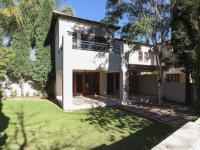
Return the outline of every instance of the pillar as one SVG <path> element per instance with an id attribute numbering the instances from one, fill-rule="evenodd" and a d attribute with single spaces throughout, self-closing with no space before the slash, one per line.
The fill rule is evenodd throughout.
<path id="1" fill-rule="evenodd" d="M 63 88 L 62 97 L 63 109 L 66 111 L 71 110 L 73 106 L 73 71 L 71 63 L 71 59 L 73 59 L 72 52 L 72 34 L 67 32 L 63 37 L 64 38 L 63 41 L 63 82 L 62 80 Z"/>

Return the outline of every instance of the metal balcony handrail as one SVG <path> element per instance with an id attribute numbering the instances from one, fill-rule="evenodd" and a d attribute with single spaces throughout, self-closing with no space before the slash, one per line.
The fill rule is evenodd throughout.
<path id="1" fill-rule="evenodd" d="M 94 51 L 106 52 L 110 52 L 111 51 L 115 53 L 120 54 L 120 48 L 121 50 L 120 46 L 112 45 L 112 46 L 106 43 L 101 43 L 93 41 L 89 41 L 81 40 L 79 41 L 75 39 L 73 39 L 73 49 L 91 50 Z"/>

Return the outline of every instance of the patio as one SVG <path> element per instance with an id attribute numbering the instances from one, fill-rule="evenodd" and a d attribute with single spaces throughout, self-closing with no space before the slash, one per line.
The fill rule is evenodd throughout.
<path id="1" fill-rule="evenodd" d="M 76 110 L 81 109 L 94 108 L 99 107 L 112 106 L 116 106 L 121 104 L 121 102 L 117 97 L 109 96 L 101 96 L 95 95 L 97 96 L 75 96 L 73 99 L 73 108 L 71 109 Z"/>

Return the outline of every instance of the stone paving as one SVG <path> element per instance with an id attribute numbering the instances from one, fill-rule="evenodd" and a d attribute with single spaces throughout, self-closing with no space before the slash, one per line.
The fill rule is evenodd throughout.
<path id="1" fill-rule="evenodd" d="M 127 105 L 125 104 L 120 106 L 121 108 L 126 110 L 137 114 L 143 116 L 152 120 L 157 121 L 161 123 L 175 127 L 175 128 L 180 127 L 186 123 L 190 121 L 193 121 L 197 119 L 200 115 L 200 114 L 199 114 L 190 108 L 189 107 L 173 104 L 165 104 L 164 106 L 160 106 L 145 104 L 141 104 Z"/>
<path id="2" fill-rule="evenodd" d="M 196 120 L 198 121 L 193 122 L 189 122 L 177 130 L 156 146 L 151 150 L 199 150 L 200 148 L 200 119 Z"/>
<path id="3" fill-rule="evenodd" d="M 94 108 L 98 107 L 113 106 L 120 105 L 121 103 L 121 102 L 118 98 L 112 97 L 105 96 L 107 97 L 99 96 L 77 96 L 73 98 L 73 108 L 72 108 L 73 110 L 82 109 Z"/>

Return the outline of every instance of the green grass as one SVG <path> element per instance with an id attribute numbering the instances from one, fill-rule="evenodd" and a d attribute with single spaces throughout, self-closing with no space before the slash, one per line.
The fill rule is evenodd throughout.
<path id="1" fill-rule="evenodd" d="M 0 138 L 3 134 L 7 135 L 6 141 L 3 143 L 1 138 L 2 147 L 4 149 L 10 149 L 15 150 L 22 149 L 26 149 L 30 150 L 35 149 L 40 149 L 44 150 L 49 149 L 65 149 L 76 150 L 93 149 L 97 150 L 104 149 L 127 149 L 125 150 L 134 149 L 150 149 L 169 135 L 173 130 L 172 128 L 160 124 L 116 108 L 101 108 L 86 110 L 82 110 L 71 112 L 64 112 L 53 103 L 46 101 L 4 101 L 2 107 L 3 113 L 0 114 L 0 128 L 4 133 L 0 133 Z M 5 128 L 4 131 L 1 129 Z"/>

